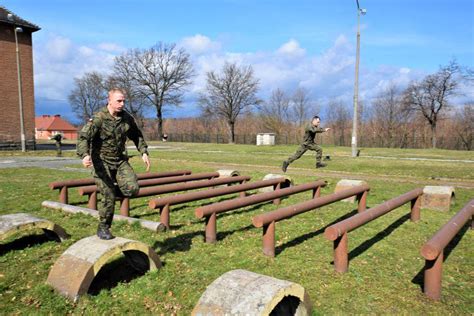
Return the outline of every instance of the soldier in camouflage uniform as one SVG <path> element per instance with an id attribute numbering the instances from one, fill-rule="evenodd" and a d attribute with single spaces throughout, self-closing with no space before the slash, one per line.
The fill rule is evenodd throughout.
<path id="1" fill-rule="evenodd" d="M 55 140 L 55 144 L 58 158 L 59 157 L 62 156 L 61 143 L 63 137 L 62 136 L 60 133 L 57 133 L 50 139 Z"/>
<path id="2" fill-rule="evenodd" d="M 97 234 L 99 238 L 108 240 L 114 238 L 110 231 L 114 213 L 114 209 L 116 196 L 130 197 L 137 194 L 139 190 L 137 177 L 129 163 L 125 145 L 128 138 L 133 141 L 136 147 L 141 154 L 148 171 L 150 166 L 146 143 L 141 132 L 132 116 L 124 110 L 125 94 L 121 89 L 111 89 L 108 95 L 108 104 L 93 116 L 80 132 L 77 145 L 77 153 L 81 158 L 85 167 L 93 167 L 93 174 L 95 182 L 102 196 L 98 207 L 100 218 Z"/>
<path id="3" fill-rule="evenodd" d="M 319 127 L 320 121 L 319 116 L 313 116 L 311 123 L 305 129 L 305 133 L 303 142 L 295 153 L 295 154 L 291 156 L 285 161 L 283 161 L 282 167 L 282 171 L 286 172 L 288 166 L 294 161 L 298 159 L 308 150 L 316 151 L 316 168 L 321 168 L 327 165 L 321 162 L 322 154 L 322 148 L 314 142 L 316 133 L 320 133 L 327 132 L 331 128 L 323 128 Z"/>

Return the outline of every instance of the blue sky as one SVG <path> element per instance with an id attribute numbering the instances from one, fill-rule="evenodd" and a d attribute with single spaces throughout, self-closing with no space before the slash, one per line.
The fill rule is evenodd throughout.
<path id="1" fill-rule="evenodd" d="M 311 91 L 313 98 L 323 105 L 334 98 L 349 103 L 353 92 L 357 13 L 355 0 L 269 1 L 227 0 L 187 1 L 117 0 L 113 1 L 25 0 L 0 0 L 0 4 L 22 17 L 40 26 L 42 30 L 34 34 L 35 80 L 37 112 L 54 111 L 67 115 L 67 97 L 74 77 L 92 70 L 108 72 L 115 56 L 131 48 L 147 48 L 159 41 L 173 42 L 185 48 L 191 55 L 198 75 L 187 97 L 188 102 L 178 111 L 180 115 L 195 114 L 194 97 L 203 88 L 205 72 L 219 69 L 225 61 L 235 61 L 253 66 L 260 81 L 262 98 L 268 96 L 273 89 L 280 88 L 289 92 L 300 86 Z M 436 71 L 440 65 L 446 64 L 454 57 L 463 65 L 474 67 L 474 0 L 360 0 L 360 6 L 367 9 L 367 15 L 361 18 L 361 97 L 367 101 L 392 81 L 403 88 L 410 81 Z M 472 92 L 467 91 L 468 98 L 474 99 Z"/>

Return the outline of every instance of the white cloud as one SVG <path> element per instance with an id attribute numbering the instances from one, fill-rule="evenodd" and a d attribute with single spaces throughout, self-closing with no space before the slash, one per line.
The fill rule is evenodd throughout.
<path id="1" fill-rule="evenodd" d="M 300 57 L 304 56 L 306 52 L 305 49 L 301 48 L 299 42 L 293 39 L 290 39 L 290 40 L 282 45 L 277 51 L 280 54 L 285 55 L 291 57 Z"/>
<path id="2" fill-rule="evenodd" d="M 35 84 L 35 94 L 38 98 L 42 98 L 60 100 L 66 100 L 68 95 L 72 88 L 74 78 L 82 75 L 86 72 L 95 71 L 109 73 L 114 60 L 115 55 L 106 50 L 83 45 L 76 45 L 71 39 L 60 36 L 51 35 L 45 42 L 41 42 L 35 45 L 34 58 Z"/>
<path id="3" fill-rule="evenodd" d="M 126 50 L 124 47 L 117 44 L 116 43 L 104 42 L 105 43 L 100 43 L 97 47 L 101 50 L 111 52 L 122 52 Z"/>
<path id="4" fill-rule="evenodd" d="M 189 100 L 196 99 L 196 95 L 205 88 L 207 72 L 221 70 L 225 62 L 235 62 L 241 65 L 252 65 L 256 76 L 260 81 L 260 98 L 267 98 L 273 90 L 279 88 L 291 92 L 298 87 L 304 87 L 312 93 L 312 97 L 322 105 L 331 100 L 337 99 L 350 104 L 353 96 L 355 51 L 354 44 L 343 35 L 338 36 L 330 47 L 319 53 L 310 53 L 294 39 L 281 44 L 277 50 L 238 53 L 226 51 L 221 43 L 203 35 L 199 34 L 179 40 L 179 46 L 184 48 L 190 53 L 196 75 L 186 97 Z M 57 36 L 52 36 L 44 42 L 35 45 L 35 95 L 42 98 L 65 100 L 73 86 L 73 79 L 90 71 L 110 73 L 114 58 L 123 51 L 119 44 L 109 43 L 102 43 L 98 45 L 78 45 L 68 38 Z M 421 78 L 425 73 L 410 68 L 385 65 L 374 68 L 368 68 L 361 63 L 360 72 L 360 97 L 367 102 L 389 84 L 394 83 L 404 88 L 411 80 Z"/>
<path id="5" fill-rule="evenodd" d="M 179 42 L 179 46 L 185 48 L 189 53 L 198 55 L 211 52 L 220 50 L 221 46 L 220 42 L 211 41 L 210 38 L 200 34 L 196 34 L 196 35 L 189 37 L 184 38 Z"/>

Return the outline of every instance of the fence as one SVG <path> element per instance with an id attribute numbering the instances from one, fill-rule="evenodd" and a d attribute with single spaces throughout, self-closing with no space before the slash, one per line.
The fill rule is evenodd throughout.
<path id="1" fill-rule="evenodd" d="M 382 138 L 365 137 L 361 135 L 358 142 L 359 147 L 396 148 L 403 148 L 424 149 L 431 148 L 431 138 L 420 136 L 413 137 L 413 136 L 395 140 L 390 143 Z M 228 143 L 228 135 L 219 133 L 213 134 L 172 133 L 168 135 L 168 141 L 175 142 L 206 143 L 213 143 L 224 144 Z M 350 135 L 342 138 L 330 133 L 316 135 L 316 142 L 321 145 L 350 146 Z M 466 150 L 466 147 L 458 137 L 444 137 L 442 136 L 437 138 L 437 147 L 443 149 Z M 295 145 L 301 143 L 303 134 L 299 133 L 284 133 L 286 134 L 276 135 L 275 140 L 275 145 Z M 235 144 L 256 144 L 256 134 L 239 134 L 235 135 Z"/>

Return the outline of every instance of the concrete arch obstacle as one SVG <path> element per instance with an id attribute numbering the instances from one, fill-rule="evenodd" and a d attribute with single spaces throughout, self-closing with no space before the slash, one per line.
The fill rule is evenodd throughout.
<path id="1" fill-rule="evenodd" d="M 61 294 L 77 302 L 79 297 L 87 292 L 93 280 L 100 270 L 110 259 L 118 254 L 123 253 L 131 265 L 137 270 L 156 270 L 162 266 L 159 257 L 153 249 L 144 243 L 119 237 L 109 240 L 102 240 L 95 236 L 90 236 L 80 240 L 67 249 L 55 263 L 52 267 L 46 282 L 54 288 Z"/>
<path id="2" fill-rule="evenodd" d="M 192 312 L 192 316 L 217 315 L 269 315 L 272 313 L 278 315 L 295 315 L 302 316 L 311 314 L 311 303 L 308 295 L 306 291 L 301 285 L 288 281 L 278 279 L 244 270 L 231 270 L 221 276 L 209 285 L 199 300 Z"/>
<path id="3" fill-rule="evenodd" d="M 47 234 L 54 233 L 62 241 L 70 237 L 62 227 L 56 224 L 51 221 L 41 218 L 25 213 L 16 213 L 14 214 L 9 214 L 0 216 L 0 241 L 5 239 L 18 232 L 23 231 L 32 231 L 38 229 L 42 229 Z"/>

